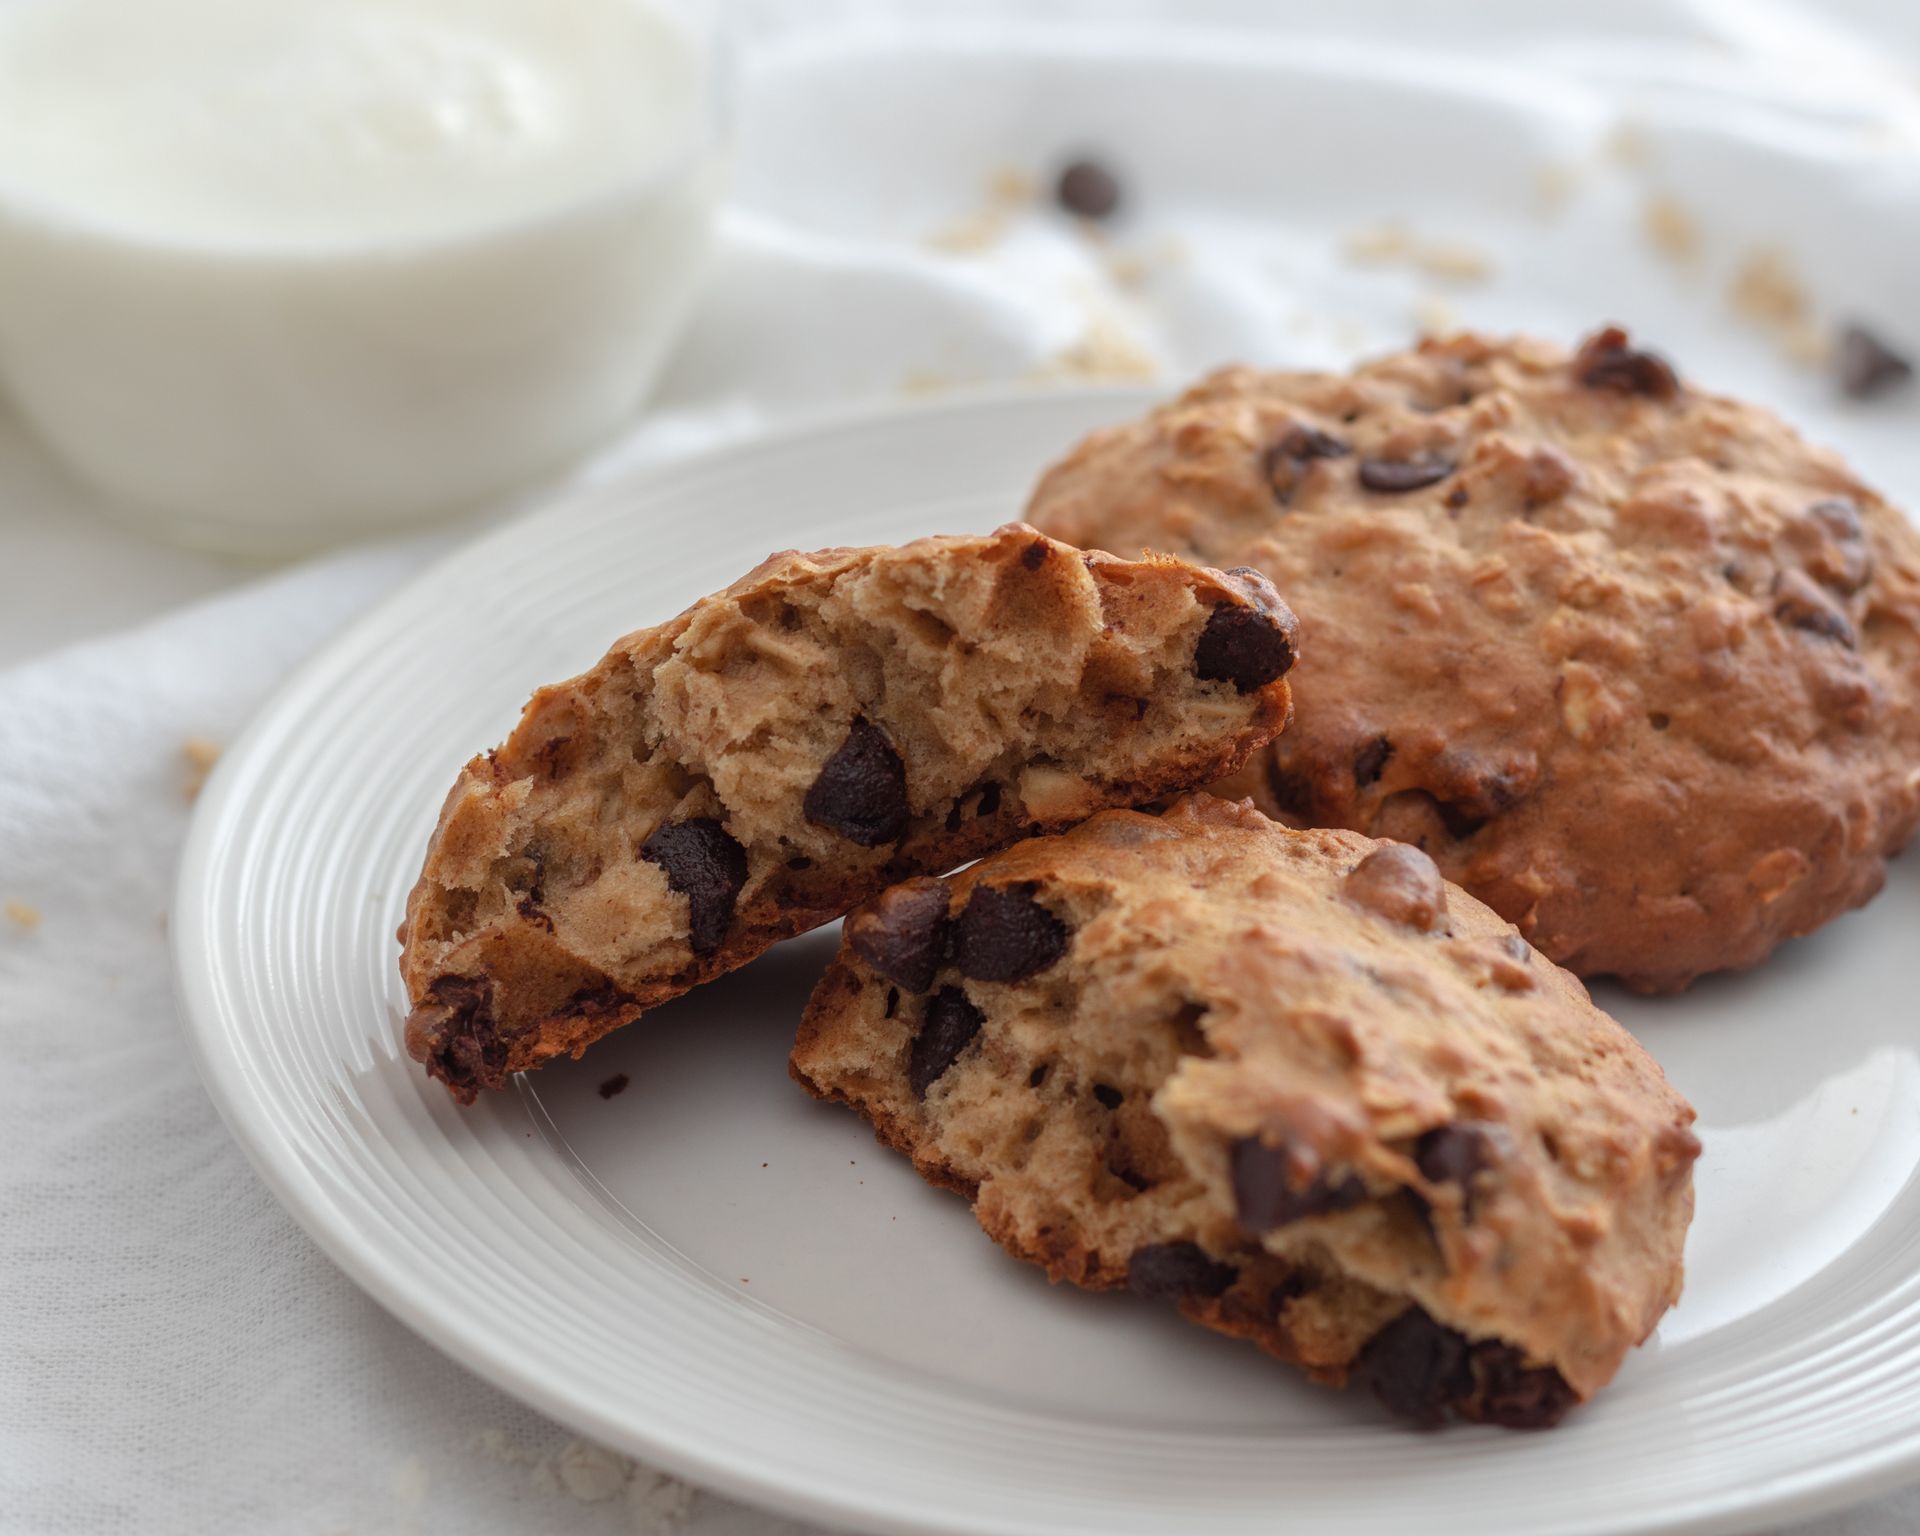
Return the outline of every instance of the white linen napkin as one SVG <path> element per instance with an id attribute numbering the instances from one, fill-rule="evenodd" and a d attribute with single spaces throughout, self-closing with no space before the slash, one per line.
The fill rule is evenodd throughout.
<path id="1" fill-rule="evenodd" d="M 323 1259 L 255 1179 L 201 1091 L 183 1049 L 170 983 L 165 914 L 194 778 L 293 664 L 456 536 L 442 533 L 346 552 L 120 635 L 0 672 L 0 1228 L 0 1533 L 648 1532 L 684 1520 L 706 1536 L 766 1536 L 798 1527 L 692 1491 L 584 1443 L 479 1382 L 388 1318 Z M 1285 190 L 1330 150 L 1208 113 L 1220 99 L 1246 102 L 1245 41 L 1219 44 L 1189 30 L 1140 41 L 1163 7 L 1136 5 L 945 6 L 939 19 L 839 0 L 805 7 L 753 4 L 741 12 L 748 57 L 739 188 L 711 285 L 651 417 L 576 476 L 586 481 L 834 402 L 1018 378 L 1175 378 L 1231 356 L 1318 363 L 1401 341 L 1445 301 L 1508 323 L 1560 323 L 1467 283 L 1468 256 L 1393 255 L 1394 272 L 1357 275 L 1328 264 L 1326 232 L 1295 229 Z M 1369 2 L 1356 27 L 1451 51 L 1455 79 L 1492 57 L 1526 58 L 1543 91 L 1630 92 L 1658 109 L 1699 92 L 1790 115 L 1842 111 L 1815 77 L 1849 70 L 1844 111 L 1909 135 L 1920 98 L 1850 42 L 1780 5 L 1744 31 L 1717 5 L 1639 5 L 1632 32 L 1594 43 L 1579 8 Z M 1083 147 L 1156 186 L 1164 199 L 1104 238 L 1049 210 L 1031 182 Z M 1310 53 L 1328 7 L 1210 2 L 1181 12 L 1272 46 Z M 1837 1536 L 1920 1533 L 1920 1494 L 1800 1529 Z M 1642 306 L 1693 326 L 1685 295 Z M 1409 211 L 1367 203 L 1356 187 L 1353 223 Z M 1742 341 L 1702 349 L 1746 368 Z M 1543 143 L 1539 159 L 1589 149 Z M 1788 373 L 1772 389 L 1803 404 Z"/>

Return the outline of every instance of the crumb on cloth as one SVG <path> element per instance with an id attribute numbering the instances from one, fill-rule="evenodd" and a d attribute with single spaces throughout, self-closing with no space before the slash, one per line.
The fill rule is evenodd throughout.
<path id="1" fill-rule="evenodd" d="M 184 787 L 185 798 L 190 802 L 197 797 L 222 752 L 221 745 L 207 738 L 195 736 L 187 738 L 182 744 L 181 755 L 188 768 L 188 777 Z"/>
<path id="2" fill-rule="evenodd" d="M 22 929 L 29 931 L 39 928 L 44 916 L 37 907 L 19 900 L 8 900 L 4 906 L 4 915 L 9 922 Z"/>

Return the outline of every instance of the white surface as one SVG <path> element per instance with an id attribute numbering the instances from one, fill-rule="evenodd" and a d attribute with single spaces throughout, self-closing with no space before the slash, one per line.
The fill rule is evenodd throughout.
<path id="1" fill-rule="evenodd" d="M 1726 273 L 1753 241 L 1786 245 L 1822 318 L 1859 309 L 1911 344 L 1920 328 L 1912 271 L 1915 102 L 1897 14 L 1848 0 L 1863 27 L 1886 25 L 1888 46 L 1863 50 L 1786 5 L 1373 1 L 1348 5 L 1192 0 L 1179 13 L 1228 30 L 1228 43 L 1140 36 L 1153 5 L 1021 4 L 1022 14 L 1099 16 L 1076 38 L 1045 26 L 994 57 L 984 3 L 940 8 L 967 57 L 933 65 L 909 22 L 875 22 L 868 0 L 822 0 L 773 15 L 796 32 L 845 24 L 858 39 L 798 41 L 757 69 L 744 98 L 741 182 L 710 296 L 666 380 L 666 414 L 588 473 L 830 400 L 965 377 L 1002 380 L 1098 358 L 1100 347 L 1069 352 L 1094 323 L 1134 339 L 1170 382 L 1229 355 L 1316 361 L 1405 340 L 1416 299 L 1438 292 L 1470 319 L 1574 333 L 1605 312 L 1638 324 L 1696 374 L 1773 400 L 1914 503 L 1914 395 L 1850 411 L 1727 310 Z M 0 673 L 0 899 L 34 903 L 45 917 L 33 932 L 0 922 L 0 1210 L 8 1235 L 0 1289 L 0 1531 L 613 1532 L 659 1504 L 653 1483 L 562 1450 L 570 1438 L 420 1345 L 326 1264 L 253 1178 L 196 1084 L 174 1020 L 160 921 L 184 824 L 182 740 L 231 735 L 292 662 L 426 554 L 425 547 L 339 559 L 139 631 Z M 125 537 L 88 516 L 89 499 L 0 430 L 0 660 L 25 657 L 247 574 Z M 1022 214 L 1000 243 L 971 256 L 929 249 L 923 236 L 977 211 L 996 168 L 1044 169 L 1083 146 L 1107 153 L 1138 195 L 1107 247 L 1042 214 Z M 1398 213 L 1426 234 L 1474 239 L 1495 259 L 1490 282 L 1451 290 L 1400 267 L 1357 269 L 1340 258 L 1342 234 Z M 1647 192 L 1670 185 L 1700 214 L 1703 266 L 1690 274 L 1654 259 L 1636 231 Z M 1920 1495 L 1907 1494 L 1795 1530 L 1830 1536 L 1910 1536 L 1920 1529 Z M 1328 58 L 1406 82 L 1411 108 L 1308 78 Z M 759 1536 L 780 1524 L 714 1498 L 695 1511 L 697 1536 Z M 1566 217 L 1555 223 L 1532 197 L 1534 164 L 1549 158 L 1579 167 Z M 1621 119 L 1653 123 L 1654 162 L 1627 166 L 1602 148 Z M 1858 1062 L 1849 1020 L 1821 1003 L 1805 1026 Z M 1795 1261 L 1767 1225 L 1743 1238 L 1756 1270 Z M 1374 32 L 1366 46 L 1328 50 L 1312 35 L 1337 21 Z M 1889 1174 L 1872 1164 L 1865 1192 L 1833 1217 L 1857 1228 Z M 1139 256 L 1144 283 L 1118 288 L 1107 256 Z M 1720 1071 L 1741 1067 L 1748 1042 L 1729 1018 Z M 1759 973 L 1752 989 L 1801 984 L 1792 961 Z M 1757 1098 L 1739 1116 L 1755 1126 L 1787 1105 Z M 1780 1195 L 1802 1230 L 1812 1218 L 1794 1185 Z M 1746 983 L 1702 995 L 1737 1013 Z M 778 538 L 802 543 L 811 530 L 787 517 Z M 1349 1422 L 1322 1396 L 1315 1423 Z M 1384 38 L 1444 55 L 1405 59 Z"/>
<path id="2" fill-rule="evenodd" d="M 0 6 L 0 373 L 17 408 L 80 474 L 118 498 L 126 517 L 217 549 L 303 550 L 441 513 L 549 471 L 626 426 L 688 313 L 723 174 L 719 72 L 707 36 L 672 18 L 669 0 L 186 0 L 15 0 Z"/>
<path id="3" fill-rule="evenodd" d="M 1878 902 L 1754 974 L 1658 1003 L 1608 998 L 1697 1105 L 1704 1146 L 1686 1300 L 1598 1402 L 1549 1436 L 1476 1429 L 1423 1436 L 1387 1422 L 1363 1396 L 1327 1399 L 1249 1348 L 1194 1336 L 1168 1308 L 1056 1290 L 999 1256 L 953 1199 L 928 1190 L 849 1113 L 803 1101 L 786 1078 L 783 1054 L 833 937 L 819 933 L 673 1005 L 603 1047 L 463 1112 L 403 1054 L 393 936 L 449 776 L 475 743 L 499 738 L 534 685 L 584 668 L 633 614 L 673 614 L 797 522 L 826 543 L 893 542 L 930 529 L 987 529 L 1011 515 L 1058 444 L 1140 408 L 1132 393 L 956 406 L 735 448 L 561 504 L 470 547 L 410 585 L 319 656 L 263 712 L 212 783 L 183 860 L 174 931 L 189 1032 L 214 1099 L 274 1189 L 350 1275 L 448 1352 L 603 1442 L 744 1497 L 876 1531 L 1156 1533 L 1194 1523 L 1224 1533 L 1349 1532 L 1455 1531 L 1486 1536 L 1735 1528 L 1761 1515 L 1826 1506 L 1920 1471 L 1920 1049 L 1911 1024 L 1920 867 L 1906 867 Z M 604 1101 L 595 1086 L 620 1070 L 633 1086 Z"/>

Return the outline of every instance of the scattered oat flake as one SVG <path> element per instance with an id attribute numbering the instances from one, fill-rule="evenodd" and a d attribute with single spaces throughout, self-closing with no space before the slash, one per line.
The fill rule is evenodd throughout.
<path id="1" fill-rule="evenodd" d="M 1774 248 L 1764 248 L 1750 254 L 1736 273 L 1731 294 L 1734 307 L 1742 316 L 1762 325 L 1784 327 L 1807 318 L 1810 307 L 1805 288 L 1784 253 Z"/>
<path id="2" fill-rule="evenodd" d="M 1415 301 L 1413 313 L 1417 330 L 1424 335 L 1437 335 L 1449 332 L 1456 328 L 1456 318 L 1452 306 L 1444 299 L 1428 294 Z"/>
<path id="3" fill-rule="evenodd" d="M 1361 265 L 1376 265 L 1405 259 L 1412 248 L 1412 236 L 1403 224 L 1388 223 L 1356 231 L 1347 237 L 1343 246 L 1344 254 L 1350 262 Z"/>
<path id="4" fill-rule="evenodd" d="M 1534 193 L 1536 202 L 1541 212 L 1550 217 L 1559 215 L 1569 205 L 1579 185 L 1579 174 L 1575 168 L 1560 162 L 1546 162 L 1537 167 L 1534 176 Z"/>
<path id="5" fill-rule="evenodd" d="M 931 249 L 954 255 L 972 255 L 984 253 L 999 244 L 1004 237 L 1010 221 L 1006 214 L 995 208 L 967 215 L 930 233 L 923 242 Z"/>
<path id="6" fill-rule="evenodd" d="M 1456 283 L 1476 283 L 1485 281 L 1491 275 L 1492 263 L 1484 252 L 1463 243 L 1451 242 L 1429 242 L 1415 246 L 1413 264 L 1428 276 L 1441 281 Z"/>
<path id="7" fill-rule="evenodd" d="M 926 396 L 944 393 L 957 387 L 960 381 L 950 375 L 931 370 L 912 370 L 902 378 L 899 388 L 901 393 L 910 396 Z"/>
<path id="8" fill-rule="evenodd" d="M 1002 166 L 994 170 L 988 179 L 988 198 L 991 203 L 1002 206 L 1011 206 L 1033 203 L 1038 197 L 1038 186 L 1033 176 L 1018 167 Z"/>
<path id="9" fill-rule="evenodd" d="M 219 744 L 202 737 L 190 737 L 182 745 L 181 752 L 189 771 L 184 790 L 186 798 L 190 801 L 196 798 L 222 751 Z"/>
<path id="10" fill-rule="evenodd" d="M 21 928 L 30 931 L 38 928 L 42 921 L 42 914 L 37 907 L 17 900 L 9 900 L 4 907 L 4 914 L 7 920 Z"/>
<path id="11" fill-rule="evenodd" d="M 1148 263 L 1140 254 L 1128 252 L 1115 252 L 1106 256 L 1105 265 L 1109 276 L 1116 285 L 1128 289 L 1136 289 L 1144 285 L 1149 273 Z"/>
<path id="12" fill-rule="evenodd" d="M 1648 198 L 1643 208 L 1642 229 L 1648 241 L 1659 255 L 1678 265 L 1692 265 L 1699 256 L 1700 238 L 1697 224 L 1684 207 L 1670 196 L 1656 194 Z"/>
<path id="13" fill-rule="evenodd" d="M 1801 321 L 1784 330 L 1781 340 L 1783 350 L 1788 358 L 1797 364 L 1812 369 L 1825 369 L 1832 363 L 1835 353 L 1835 340 L 1824 327 L 1809 321 Z"/>

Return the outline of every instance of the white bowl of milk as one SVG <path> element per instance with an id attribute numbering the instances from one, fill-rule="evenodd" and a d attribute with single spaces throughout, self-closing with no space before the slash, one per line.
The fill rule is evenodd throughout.
<path id="1" fill-rule="evenodd" d="M 720 63 L 710 13 L 683 0 L 0 0 L 0 389 L 59 455 L 145 527 L 197 543 L 267 552 L 303 549 L 443 514 L 563 464 L 630 421 L 664 360 L 701 272 L 724 163 Z"/>

